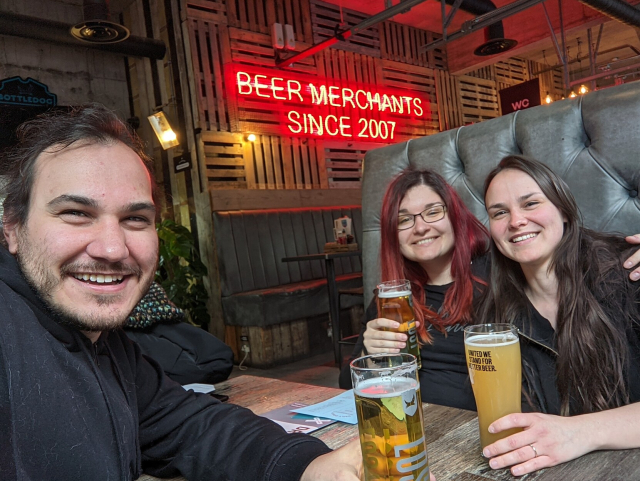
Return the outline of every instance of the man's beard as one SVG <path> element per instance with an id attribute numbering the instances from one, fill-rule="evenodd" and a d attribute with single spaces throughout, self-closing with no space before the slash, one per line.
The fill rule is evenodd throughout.
<path id="1" fill-rule="evenodd" d="M 143 277 L 142 269 L 129 267 L 119 262 L 107 264 L 95 261 L 82 263 L 78 262 L 63 265 L 60 270 L 60 278 L 56 277 L 51 268 L 47 266 L 46 257 L 46 251 L 38 251 L 27 239 L 28 234 L 24 233 L 18 236 L 18 252 L 16 257 L 22 272 L 27 282 L 43 301 L 49 312 L 59 323 L 83 331 L 98 332 L 116 329 L 124 326 L 130 313 L 114 312 L 109 312 L 109 306 L 122 301 L 122 295 L 91 295 L 95 303 L 100 307 L 100 315 L 77 312 L 67 307 L 56 303 L 53 294 L 61 285 L 65 277 L 70 276 L 75 272 L 108 272 L 118 275 L 133 275 L 142 281 Z M 141 286 L 142 289 L 132 309 L 148 291 L 154 276 L 150 276 Z"/>

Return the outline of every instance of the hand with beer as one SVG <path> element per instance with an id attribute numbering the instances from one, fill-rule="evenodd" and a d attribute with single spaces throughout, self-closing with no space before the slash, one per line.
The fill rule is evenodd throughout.
<path id="1" fill-rule="evenodd" d="M 590 436 L 598 432 L 598 427 L 589 422 L 589 415 L 570 417 L 557 416 L 539 413 L 519 413 L 508 415 L 497 420 L 489 426 L 489 432 L 495 434 L 508 431 L 517 428 L 523 428 L 522 432 L 504 438 L 484 448 L 483 455 L 490 459 L 489 463 L 492 469 L 500 469 L 513 465 L 511 471 L 514 476 L 520 476 L 541 469 L 557 465 L 579 457 L 595 449 L 591 445 Z"/>
<path id="2" fill-rule="evenodd" d="M 413 355 L 416 359 L 418 369 L 422 367 L 420 348 L 418 340 L 417 326 L 413 307 L 411 287 L 410 281 L 403 279 L 381 282 L 377 287 L 377 302 L 378 312 L 381 318 L 389 319 L 396 322 L 391 323 L 391 327 L 381 327 L 384 329 L 391 329 L 392 332 L 404 334 L 406 337 L 405 346 L 400 349 L 400 353 L 405 353 Z"/>
<path id="3" fill-rule="evenodd" d="M 338 481 L 360 481 L 363 474 L 363 465 L 362 454 L 359 441 L 355 440 L 336 450 L 317 458 L 312 461 L 304 472 L 299 481 L 333 480 Z"/>
<path id="4" fill-rule="evenodd" d="M 391 353 L 400 353 L 402 349 L 406 347 L 407 335 L 401 332 L 397 332 L 401 323 L 385 318 L 377 318 L 368 322 L 365 331 L 363 335 L 364 339 L 364 346 L 368 354 Z M 419 321 L 416 321 L 416 328 L 419 328 Z"/>
<path id="5" fill-rule="evenodd" d="M 361 481 L 364 477 L 362 455 L 360 441 L 357 439 L 350 442 L 346 445 L 332 452 L 319 457 L 310 463 L 299 481 Z M 433 473 L 430 473 L 430 481 L 437 481 Z"/>

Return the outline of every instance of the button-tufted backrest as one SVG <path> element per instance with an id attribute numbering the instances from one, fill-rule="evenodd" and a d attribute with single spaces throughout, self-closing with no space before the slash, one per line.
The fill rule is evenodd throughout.
<path id="1" fill-rule="evenodd" d="M 370 151 L 365 156 L 363 182 L 363 271 L 366 303 L 371 300 L 371 293 L 379 278 L 380 212 L 384 191 L 391 178 L 409 166 L 432 169 L 442 175 L 455 189 L 470 209 L 483 223 L 488 224 L 483 201 L 483 184 L 488 173 L 508 154 L 523 154 L 537 159 L 548 165 L 568 183 L 582 212 L 585 226 L 600 231 L 634 234 L 640 232 L 640 203 L 638 196 L 640 181 L 640 81 L 591 93 L 581 97 L 562 101 L 517 112 L 495 119 Z"/>
<path id="2" fill-rule="evenodd" d="M 360 242 L 362 227 L 361 211 L 358 205 L 326 208 L 284 209 L 214 212 L 213 216 L 222 296 L 311 280 L 325 278 L 325 261 L 281 262 L 282 258 L 323 252 L 325 243 L 334 241 L 333 231 L 334 220 L 346 215 L 352 219 L 352 228 L 356 242 Z M 346 257 L 335 260 L 336 275 L 361 272 L 360 257 Z"/>

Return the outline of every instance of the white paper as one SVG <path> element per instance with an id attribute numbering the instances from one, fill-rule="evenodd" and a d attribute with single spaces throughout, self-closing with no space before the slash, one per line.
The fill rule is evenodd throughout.
<path id="1" fill-rule="evenodd" d="M 184 390 L 193 390 L 194 392 L 203 393 L 209 393 L 215 391 L 215 389 L 214 385 L 209 384 L 193 383 L 191 384 L 183 385 Z"/>
<path id="2" fill-rule="evenodd" d="M 357 419 L 355 401 L 353 390 L 349 390 L 323 402 L 309 406 L 301 408 L 292 409 L 292 411 L 302 414 L 332 419 L 351 424 L 357 424 Z"/>

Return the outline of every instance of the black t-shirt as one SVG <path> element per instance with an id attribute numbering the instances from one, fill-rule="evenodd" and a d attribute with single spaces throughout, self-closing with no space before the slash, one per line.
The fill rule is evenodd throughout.
<path id="1" fill-rule="evenodd" d="M 423 402 L 432 403 L 470 410 L 477 410 L 468 374 L 464 352 L 464 325 L 457 324 L 445 327 L 445 334 L 429 324 L 427 329 L 432 338 L 432 343 L 421 346 L 421 352 L 422 366 L 419 372 L 422 398 Z M 453 283 L 441 286 L 428 285 L 424 287 L 427 303 L 432 310 L 438 312 L 443 303 L 446 293 Z"/>

